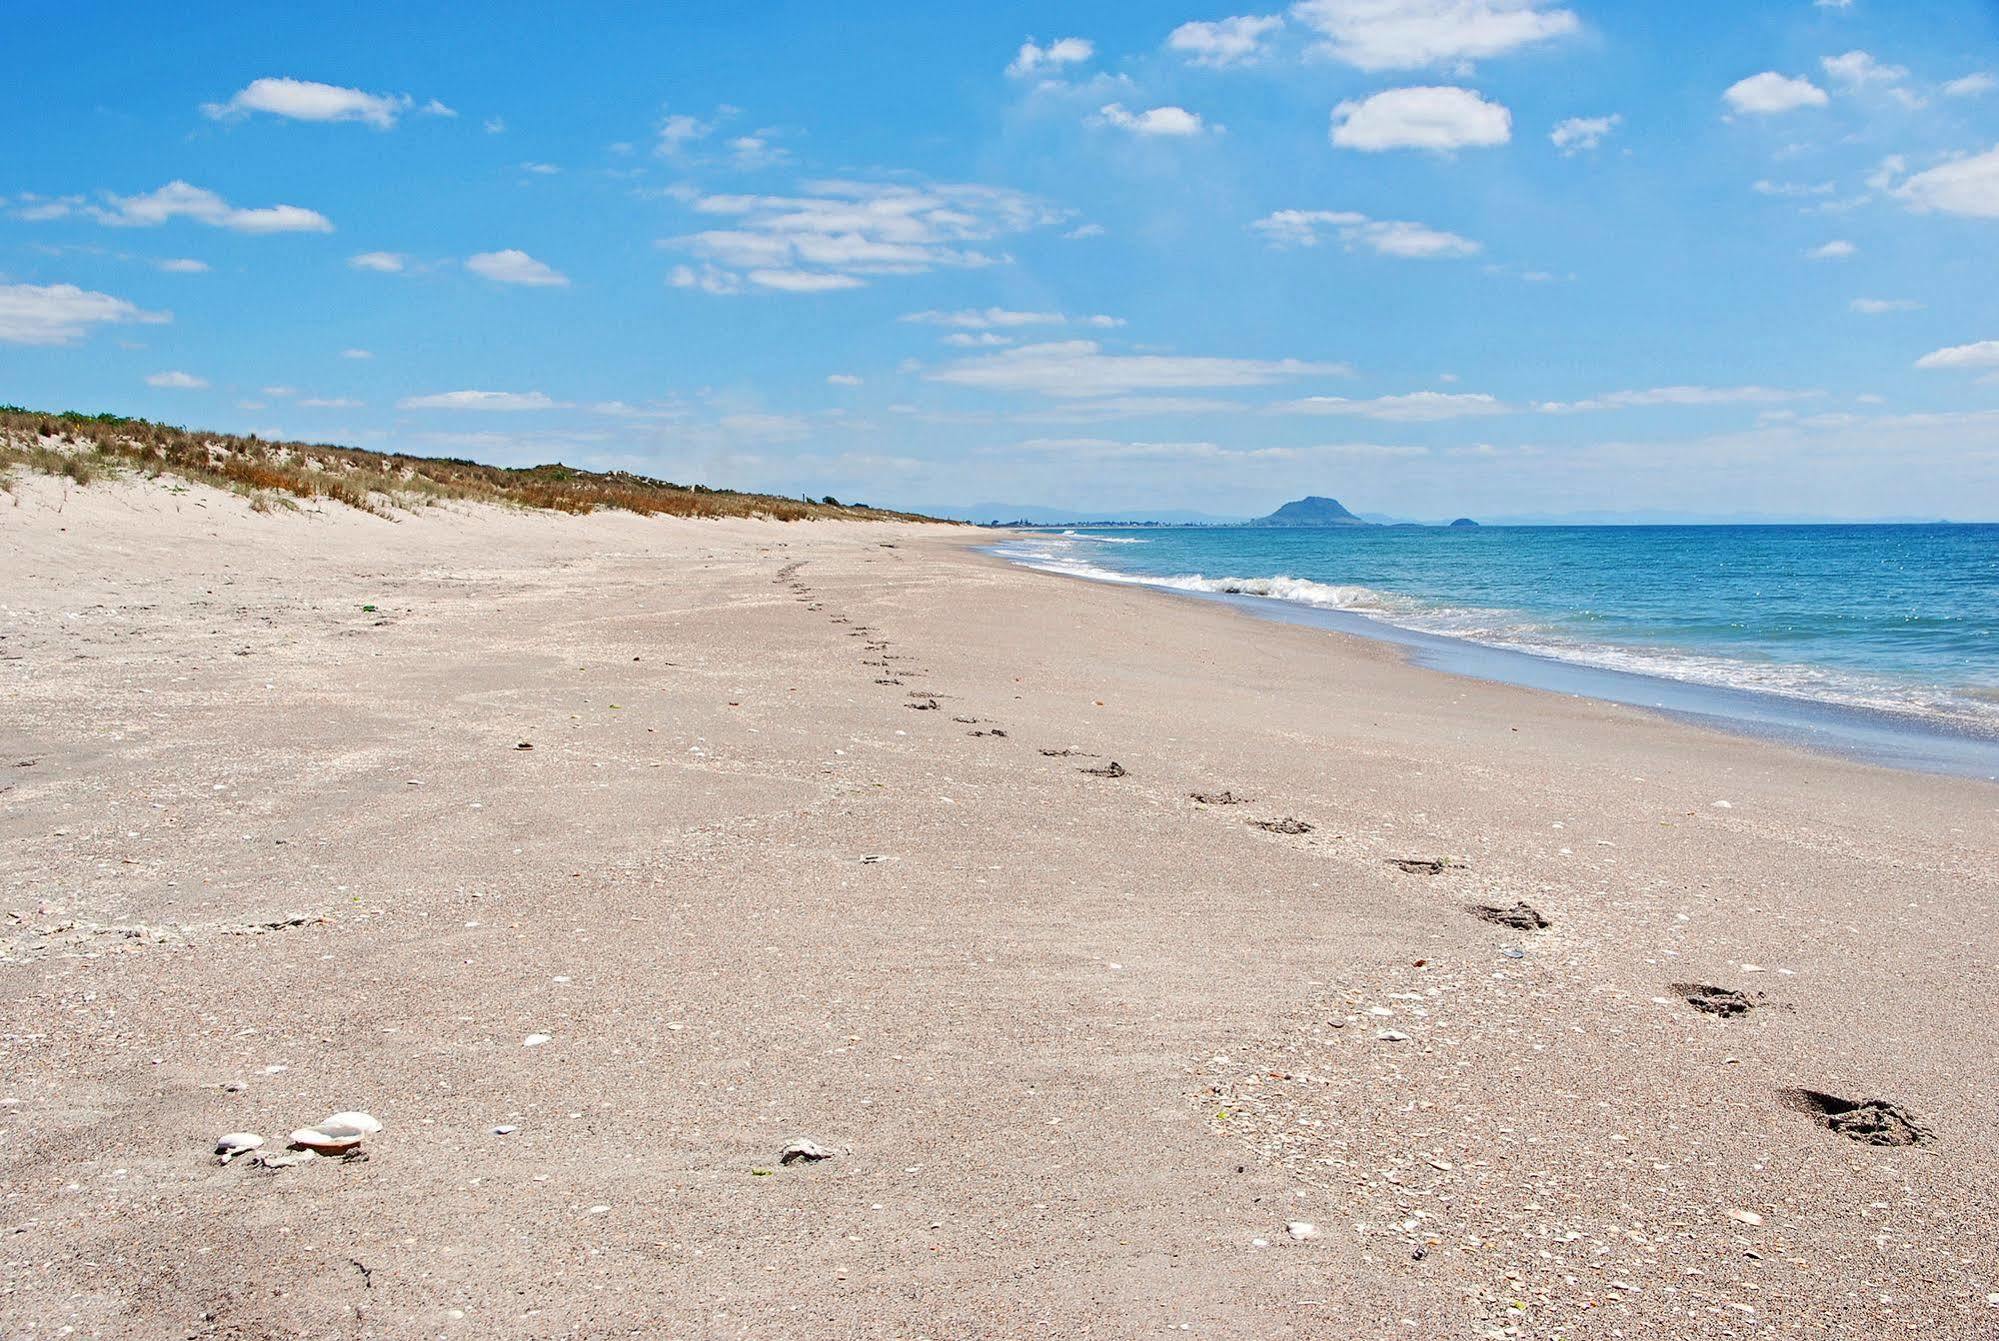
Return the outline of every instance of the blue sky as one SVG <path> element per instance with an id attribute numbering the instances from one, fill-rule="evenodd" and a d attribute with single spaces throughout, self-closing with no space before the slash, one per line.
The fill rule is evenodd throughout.
<path id="1" fill-rule="evenodd" d="M 1999 517 L 1999 4 L 1778 0 L 1688 7 L 1608 0 L 1307 0 L 1267 11 L 1097 4 L 929 5 L 481 5 L 478 15 L 386 5 L 243 18 L 240 6 L 25 3 L 9 11 L 10 75 L 0 100 L 0 401 L 142 415 L 190 425 L 520 464 L 557 459 L 699 482 L 915 505 L 1005 500 L 1090 509 L 1181 508 L 1250 515 L 1307 491 L 1406 516 L 1616 509 Z"/>

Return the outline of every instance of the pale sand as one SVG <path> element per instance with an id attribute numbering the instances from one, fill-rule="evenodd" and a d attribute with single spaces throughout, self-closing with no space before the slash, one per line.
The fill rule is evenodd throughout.
<path id="1" fill-rule="evenodd" d="M 1433 1337 L 1990 1336 L 1999 1330 L 1999 1073 L 1995 1073 L 1999 788 L 1832 761 L 1608 706 L 1413 670 L 1384 647 L 1159 594 L 1026 573 L 973 553 L 962 530 L 436 513 L 394 524 L 353 513 L 261 516 L 226 495 L 123 484 L 66 493 L 39 479 L 0 503 L 0 1008 L 1 1328 L 6 1336 L 237 1337 Z M 283 1133 L 346 1107 L 383 1119 L 367 1160 L 265 1172 L 208 1158 L 220 1132 Z M 1785 1085 L 1900 1101 L 1935 1130 L 1927 1149 L 1862 1146 L 1779 1102 Z M 1746 1019 L 1701 1016 L 1669 991 L 1688 980 L 1768 994 Z M 1526 898 L 1555 923 L 1537 934 L 1486 925 L 1463 908 Z M 1402 874 L 1387 858 L 1440 855 L 1467 863 L 1437 876 Z M 802 1134 L 837 1156 L 780 1168 L 778 1149 Z M 1227 787 L 1251 803 L 1203 808 L 1187 796 Z M 1250 826 L 1288 816 L 1316 826 L 1300 836 Z"/>

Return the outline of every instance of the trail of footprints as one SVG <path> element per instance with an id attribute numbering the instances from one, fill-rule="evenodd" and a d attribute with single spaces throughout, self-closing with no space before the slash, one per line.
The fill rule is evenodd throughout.
<path id="1" fill-rule="evenodd" d="M 1935 1140 L 1934 1132 L 1927 1124 L 1895 1102 L 1880 1098 L 1853 1100 L 1810 1088 L 1788 1087 L 1777 1090 L 1778 1100 L 1787 1108 L 1806 1115 L 1827 1130 L 1867 1144 L 1882 1146 L 1927 1146 Z M 880 687 L 906 687 L 902 674 L 927 675 L 929 671 L 908 665 L 915 659 L 891 651 L 892 642 L 877 630 L 836 612 L 827 615 L 830 624 L 846 627 L 847 637 L 864 639 L 860 664 Z M 1718 1020 L 1739 1020 L 1771 1005 L 1764 996 L 1710 983 L 1672 983 L 1669 990 L 1695 1011 Z M 1521 900 L 1509 906 L 1477 902 L 1463 905 L 1463 912 L 1489 924 L 1529 934 L 1547 931 L 1555 925 L 1545 914 Z M 1431 878 L 1469 870 L 1468 863 L 1448 856 L 1392 856 L 1382 861 L 1403 875 Z M 806 561 L 794 561 L 779 567 L 775 577 L 808 612 L 823 613 L 827 606 L 799 576 Z M 1318 825 L 1289 815 L 1244 820 L 1249 827 L 1280 837 L 1301 838 L 1316 832 Z M 1253 804 L 1251 797 L 1226 791 L 1192 793 L 1189 799 L 1205 811 Z M 969 715 L 953 715 L 952 723 L 976 728 L 966 733 L 972 737 L 996 740 L 1011 739 L 1003 728 Z M 910 690 L 903 706 L 912 711 L 938 711 L 949 696 L 929 689 Z M 1084 775 L 1110 780 L 1128 777 L 1131 771 L 1115 760 L 1077 765 Z M 1050 759 L 1096 760 L 1099 756 L 1071 747 L 1038 748 L 1039 756 Z M 1524 952 L 1510 948 L 1503 952 L 1518 959 Z"/>

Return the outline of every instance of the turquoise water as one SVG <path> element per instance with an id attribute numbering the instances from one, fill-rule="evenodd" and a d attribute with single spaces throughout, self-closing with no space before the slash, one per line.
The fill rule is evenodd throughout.
<path id="1" fill-rule="evenodd" d="M 1999 525 L 1888 526 L 1533 527 L 1294 529 L 1244 527 L 1117 529 L 1013 533 L 997 551 L 1031 566 L 1084 576 L 1361 616 L 1381 626 L 1588 667 L 1850 710 L 1999 741 Z"/>

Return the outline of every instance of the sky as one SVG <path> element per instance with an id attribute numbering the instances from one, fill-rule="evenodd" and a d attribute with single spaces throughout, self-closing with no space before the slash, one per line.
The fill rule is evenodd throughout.
<path id="1" fill-rule="evenodd" d="M 280 7 L 13 1 L 0 103 L 0 402 L 124 413 L 190 426 L 518 465 L 555 460 L 714 485 L 922 507 L 986 503 L 1255 515 L 1308 492 L 1408 517 L 1620 511 L 1999 519 L 1999 0 L 1755 0 L 1683 7 L 1638 0 L 1311 0 L 1267 9 L 1118 3 L 545 5 Z"/>

